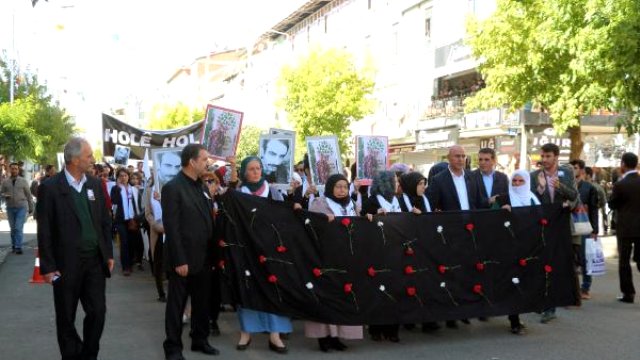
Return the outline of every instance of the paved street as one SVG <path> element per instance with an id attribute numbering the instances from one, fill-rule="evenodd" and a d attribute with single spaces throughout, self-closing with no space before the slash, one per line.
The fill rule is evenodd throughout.
<path id="1" fill-rule="evenodd" d="M 406 359 L 476 359 L 480 360 L 527 359 L 599 359 L 636 360 L 640 358 L 637 347 L 640 304 L 622 304 L 615 301 L 618 290 L 614 237 L 606 237 L 604 241 L 608 257 L 608 275 L 594 280 L 593 293 L 594 299 L 585 302 L 581 308 L 558 309 L 558 319 L 547 325 L 539 324 L 536 313 L 523 316 L 528 328 L 527 336 L 516 336 L 509 333 L 507 318 L 493 318 L 487 323 L 479 323 L 473 319 L 470 326 L 462 325 L 459 330 L 444 329 L 433 335 L 425 335 L 419 332 L 401 331 L 401 344 L 375 343 L 369 340 L 350 342 L 348 352 L 326 354 L 319 352 L 315 341 L 304 338 L 301 321 L 294 321 L 295 331 L 289 342 L 290 352 L 287 356 L 291 359 L 388 359 L 400 355 Z M 0 330 L 1 358 L 14 360 L 53 359 L 59 358 L 55 330 L 52 291 L 50 285 L 32 285 L 28 283 L 34 264 L 35 225 L 32 221 L 27 224 L 26 239 L 30 245 L 22 256 L 9 254 L 0 269 Z M 107 286 L 107 321 L 101 344 L 101 360 L 163 359 L 162 351 L 164 306 L 156 301 L 153 281 L 149 273 L 136 272 L 129 278 L 122 277 L 117 270 Z M 266 335 L 256 336 L 247 352 L 236 352 L 238 324 L 234 313 L 222 313 L 220 323 L 222 337 L 210 338 L 210 342 L 221 350 L 220 358 L 235 359 L 260 359 L 280 356 L 268 351 Z M 0 220 L 0 247 L 5 250 L 10 244 L 7 220 Z M 186 350 L 184 354 L 189 359 L 205 359 L 210 357 Z M 638 272 L 634 270 L 636 285 L 640 285 Z M 188 348 L 190 343 L 185 330 L 184 341 Z M 81 311 L 77 323 L 80 328 L 83 315 Z"/>

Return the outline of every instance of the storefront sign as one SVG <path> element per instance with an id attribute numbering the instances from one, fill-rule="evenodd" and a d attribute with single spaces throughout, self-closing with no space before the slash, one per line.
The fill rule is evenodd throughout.
<path id="1" fill-rule="evenodd" d="M 495 127 L 500 125 L 501 113 L 500 109 L 490 109 L 492 110 L 482 111 L 466 114 L 464 115 L 465 129 L 472 129 L 490 127 Z"/>
<path id="2" fill-rule="evenodd" d="M 452 146 L 456 144 L 459 138 L 459 128 L 457 127 L 452 127 L 437 129 L 426 130 L 424 129 L 416 131 L 416 149 L 419 150 L 440 148 L 444 148 Z"/>
<path id="3" fill-rule="evenodd" d="M 480 148 L 485 148 L 496 149 L 496 139 L 493 137 L 489 138 L 486 138 L 480 139 Z"/>

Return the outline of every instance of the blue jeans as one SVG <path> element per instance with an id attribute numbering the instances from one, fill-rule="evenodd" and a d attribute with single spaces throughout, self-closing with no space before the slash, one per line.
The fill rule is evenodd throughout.
<path id="1" fill-rule="evenodd" d="M 581 286 L 581 290 L 588 292 L 590 289 L 592 282 L 592 277 L 591 275 L 587 275 L 585 245 L 586 239 L 587 237 L 591 237 L 591 235 L 587 235 L 589 236 L 582 236 L 581 239 L 581 264 L 583 279 Z"/>
<path id="2" fill-rule="evenodd" d="M 7 207 L 7 214 L 11 232 L 10 232 L 12 244 L 12 248 L 15 250 L 21 250 L 24 235 L 23 232 L 24 225 L 26 218 L 27 208 L 23 207 Z"/>

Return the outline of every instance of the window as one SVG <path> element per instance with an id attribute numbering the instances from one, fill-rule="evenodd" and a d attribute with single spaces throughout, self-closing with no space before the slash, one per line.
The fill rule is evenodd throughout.
<path id="1" fill-rule="evenodd" d="M 429 17 L 425 18 L 424 27 L 424 34 L 426 39 L 429 40 L 430 40 L 431 36 L 431 19 L 432 18 Z"/>

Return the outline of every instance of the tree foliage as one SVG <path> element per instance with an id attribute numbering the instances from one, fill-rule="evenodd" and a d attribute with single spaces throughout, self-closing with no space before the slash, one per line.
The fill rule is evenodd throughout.
<path id="1" fill-rule="evenodd" d="M 346 154 L 349 148 L 348 141 L 351 135 L 349 127 L 352 121 L 356 121 L 373 112 L 375 104 L 371 96 L 374 88 L 374 82 L 368 70 L 359 71 L 354 65 L 351 55 L 343 50 L 335 49 L 322 50 L 318 49 L 311 51 L 308 56 L 302 59 L 296 67 L 283 67 L 280 79 L 280 85 L 283 91 L 282 97 L 279 103 L 284 108 L 295 127 L 300 145 L 306 136 L 337 135 L 342 154 Z"/>
<path id="2" fill-rule="evenodd" d="M 205 110 L 203 109 L 192 108 L 180 102 L 174 105 L 170 104 L 157 104 L 152 107 L 150 121 L 149 119 L 148 128 L 154 130 L 160 130 L 173 129 L 183 127 L 204 119 L 205 115 Z"/>
<path id="3" fill-rule="evenodd" d="M 63 146 L 74 133 L 74 122 L 59 105 L 53 101 L 51 95 L 48 94 L 47 87 L 39 83 L 37 76 L 28 72 L 20 73 L 17 64 L 13 64 L 5 59 L 0 59 L 0 153 L 20 160 L 29 159 L 42 164 L 56 164 L 56 153 L 62 151 Z M 14 103 L 10 105 L 10 66 L 14 66 L 14 72 L 16 76 L 14 84 Z"/>
<path id="4" fill-rule="evenodd" d="M 259 138 L 261 134 L 261 129 L 255 126 L 249 125 L 243 125 L 241 130 L 236 156 L 238 163 L 243 159 L 248 156 L 254 155 L 257 156 L 259 151 Z"/>
<path id="5" fill-rule="evenodd" d="M 579 117 L 595 110 L 605 109 L 624 114 L 627 132 L 633 133 L 638 131 L 638 108 L 640 101 L 640 2 L 636 0 L 497 0 L 497 9 L 493 16 L 482 22 L 471 20 L 468 27 L 470 36 L 468 40 L 475 56 L 483 61 L 480 69 L 484 76 L 487 86 L 466 102 L 467 109 L 489 108 L 507 105 L 514 109 L 520 108 L 529 102 L 549 112 L 556 130 L 561 133 L 570 128 L 579 135 L 575 128 L 579 126 Z"/>

